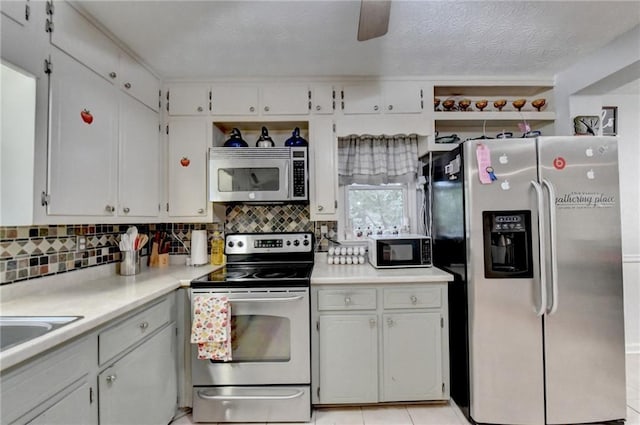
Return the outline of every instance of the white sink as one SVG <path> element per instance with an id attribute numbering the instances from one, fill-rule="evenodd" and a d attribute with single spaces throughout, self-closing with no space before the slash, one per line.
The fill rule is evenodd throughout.
<path id="1" fill-rule="evenodd" d="M 73 322 L 84 316 L 0 316 L 0 352 L 14 346 L 25 342 Z"/>

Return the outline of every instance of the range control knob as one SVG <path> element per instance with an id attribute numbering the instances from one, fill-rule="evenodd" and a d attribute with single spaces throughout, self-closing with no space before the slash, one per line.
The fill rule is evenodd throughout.
<path id="1" fill-rule="evenodd" d="M 234 243 L 233 241 L 229 241 L 228 243 L 228 247 L 232 248 L 234 247 Z"/>
<path id="2" fill-rule="evenodd" d="M 297 246 L 296 247 L 300 245 L 300 244 L 299 240 L 295 239 L 297 240 L 294 240 L 293 244 L 295 245 L 293 246 Z"/>
<path id="3" fill-rule="evenodd" d="M 308 242 L 310 241 L 306 239 L 303 241 L 303 244 L 304 246 L 308 246 L 310 242 Z"/>
<path id="4" fill-rule="evenodd" d="M 237 241 L 239 242 L 237 243 L 238 247 L 242 248 L 244 245 L 245 244 L 241 241 Z"/>
<path id="5" fill-rule="evenodd" d="M 289 246 L 291 245 L 291 241 L 289 240 L 287 240 L 286 245 Z"/>

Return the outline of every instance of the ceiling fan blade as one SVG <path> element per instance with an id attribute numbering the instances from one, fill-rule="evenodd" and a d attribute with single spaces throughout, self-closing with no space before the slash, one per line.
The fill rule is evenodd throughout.
<path id="1" fill-rule="evenodd" d="M 391 0 L 361 0 L 361 4 L 358 31 L 357 40 L 364 41 L 385 35 L 388 30 L 389 19 Z"/>

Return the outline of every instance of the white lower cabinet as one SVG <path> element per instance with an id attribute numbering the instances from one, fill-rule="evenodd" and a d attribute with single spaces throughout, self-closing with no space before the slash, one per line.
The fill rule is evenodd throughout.
<path id="1" fill-rule="evenodd" d="M 377 372 L 378 360 L 377 349 L 378 345 L 377 318 L 375 314 L 341 315 L 328 315 L 321 315 L 319 319 L 320 353 L 319 359 L 321 372 L 320 397 L 323 403 L 353 403 L 378 402 L 378 376 Z"/>
<path id="2" fill-rule="evenodd" d="M 153 425 L 170 422 L 174 414 L 177 401 L 177 388 L 175 348 L 175 324 L 173 322 L 136 349 L 128 354 L 100 373 L 98 378 L 99 396 L 99 415 L 101 424 L 123 424 L 127 423 L 142 425 L 146 424 Z"/>
<path id="3" fill-rule="evenodd" d="M 88 401 L 91 389 L 88 383 L 84 382 L 72 391 L 58 402 L 27 424 L 31 425 L 72 425 L 95 424 L 96 422 Z"/>
<path id="4" fill-rule="evenodd" d="M 441 317 L 439 312 L 427 313 L 395 313 L 383 314 L 382 326 L 383 330 L 383 372 L 381 386 L 381 399 L 385 401 L 404 401 L 441 399 L 443 395 L 442 356 L 442 338 Z"/>
<path id="5" fill-rule="evenodd" d="M 447 304 L 447 287 L 445 283 L 430 284 L 407 284 L 354 286 L 342 285 L 319 285 L 312 290 L 312 319 L 316 330 L 312 338 L 312 382 L 314 404 L 347 404 L 435 400 L 448 400 L 449 388 Z"/>
<path id="6" fill-rule="evenodd" d="M 24 424 L 28 423 L 41 424 L 89 425 L 97 424 L 97 392 L 92 383 L 95 378 L 94 370 L 97 359 L 97 340 L 95 335 L 90 335 L 30 360 L 15 368 L 0 372 L 0 386 L 2 406 L 0 410 L 0 424 Z"/>
<path id="7" fill-rule="evenodd" d="M 175 293 L 171 293 L 133 311 L 62 346 L 28 360 L 17 366 L 0 371 L 0 423 L 10 425 L 28 424 L 73 425 L 168 424 L 174 416 L 177 405 L 177 363 Z"/>

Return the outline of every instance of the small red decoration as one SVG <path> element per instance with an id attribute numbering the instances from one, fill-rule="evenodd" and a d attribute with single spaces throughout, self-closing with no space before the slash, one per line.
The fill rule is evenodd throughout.
<path id="1" fill-rule="evenodd" d="M 180 164 L 184 167 L 188 167 L 190 163 L 190 160 L 186 157 L 182 157 L 180 161 Z"/>
<path id="2" fill-rule="evenodd" d="M 553 162 L 553 166 L 558 170 L 561 170 L 565 168 L 566 164 L 566 160 L 562 157 L 556 157 Z"/>
<path id="3" fill-rule="evenodd" d="M 84 109 L 80 114 L 83 121 L 87 124 L 91 124 L 93 121 L 93 116 L 88 109 Z"/>

